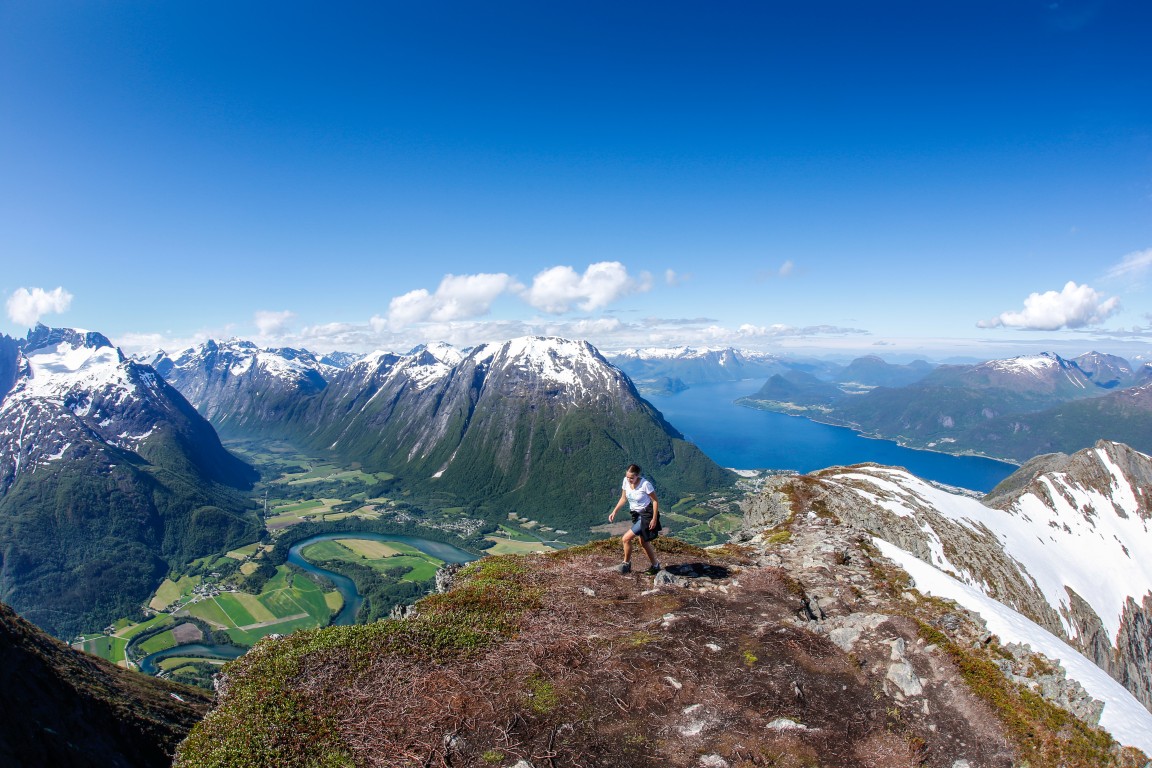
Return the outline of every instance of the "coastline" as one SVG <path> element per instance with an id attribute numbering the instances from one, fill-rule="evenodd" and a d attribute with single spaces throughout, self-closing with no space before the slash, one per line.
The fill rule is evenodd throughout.
<path id="1" fill-rule="evenodd" d="M 786 416 L 802 418 L 817 424 L 847 429 L 863 438 L 889 442 L 906 449 L 937 453 L 942 455 L 985 459 L 1019 467 L 1024 463 L 1010 458 L 991 455 L 969 449 L 949 451 L 925 444 L 913 443 L 903 436 L 890 437 L 866 431 L 857 424 L 826 419 L 816 418 L 810 413 L 808 408 L 791 403 L 780 403 L 776 401 L 757 400 L 750 397 L 741 397 L 732 402 L 736 405 Z M 762 403 L 769 403 L 792 407 L 790 408 L 766 407 Z"/>

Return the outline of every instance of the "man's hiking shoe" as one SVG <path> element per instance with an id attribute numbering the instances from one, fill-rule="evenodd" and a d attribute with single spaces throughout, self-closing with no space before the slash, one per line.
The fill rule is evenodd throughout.
<path id="1" fill-rule="evenodd" d="M 631 565 L 628 561 L 616 566 L 615 570 L 621 574 L 626 574 L 631 572 Z"/>
<path id="2" fill-rule="evenodd" d="M 654 575 L 658 573 L 663 568 L 659 563 L 655 563 L 648 568 L 646 572 L 649 575 Z"/>

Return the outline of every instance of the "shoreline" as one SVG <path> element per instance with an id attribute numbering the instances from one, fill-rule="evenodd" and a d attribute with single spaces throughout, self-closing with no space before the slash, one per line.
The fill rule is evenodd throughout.
<path id="1" fill-rule="evenodd" d="M 941 455 L 984 459 L 1020 468 L 1024 463 L 1012 459 L 990 455 L 966 449 L 957 451 L 948 451 L 937 448 L 912 443 L 901 437 L 889 437 L 865 431 L 857 425 L 816 418 L 808 413 L 761 406 L 756 403 L 777 402 L 757 400 L 749 397 L 742 397 L 733 401 L 734 405 L 791 417 L 801 418 L 822 425 L 846 429 L 863 438 L 889 442 L 906 449 L 936 453 Z"/>

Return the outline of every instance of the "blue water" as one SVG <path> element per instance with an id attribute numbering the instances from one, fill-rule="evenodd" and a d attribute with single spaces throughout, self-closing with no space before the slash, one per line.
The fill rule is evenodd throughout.
<path id="1" fill-rule="evenodd" d="M 140 661 L 140 671 L 149 675 L 155 675 L 158 669 L 155 664 L 160 660 L 171 656 L 182 656 L 186 655 L 228 660 L 237 658 L 245 653 L 249 649 L 233 646 L 213 645 L 197 643 L 178 646 L 150 654 Z"/>
<path id="2" fill-rule="evenodd" d="M 310 544 L 320 541 L 344 538 L 357 538 L 408 544 L 425 553 L 448 563 L 464 563 L 477 559 L 476 555 L 452 545 L 412 536 L 373 533 L 369 532 L 335 532 L 320 534 L 304 539 L 291 547 L 287 560 L 307 571 L 320 574 L 332 581 L 344 599 L 344 606 L 332 623 L 336 625 L 352 625 L 364 600 L 352 580 L 345 576 L 316 566 L 302 557 L 300 550 Z M 156 675 L 156 662 L 165 657 L 187 654 L 225 659 L 237 658 L 249 649 L 235 646 L 207 645 L 198 643 L 177 646 L 148 655 L 140 661 L 140 669 L 147 674 Z"/>
<path id="3" fill-rule="evenodd" d="M 308 571 L 320 574 L 331 580 L 344 599 L 344 606 L 332 622 L 335 625 L 350 625 L 355 623 L 356 617 L 363 602 L 363 598 L 358 592 L 353 581 L 347 577 L 312 564 L 302 556 L 301 550 L 311 544 L 321 541 L 345 538 L 356 538 L 408 544 L 424 553 L 448 563 L 465 563 L 476 559 L 476 555 L 449 544 L 406 535 L 362 532 L 335 532 L 315 535 L 298 542 L 289 549 L 288 561 Z"/>
<path id="4" fill-rule="evenodd" d="M 959 456 L 902 447 L 891 441 L 866 438 L 849 429 L 817 423 L 804 418 L 759 410 L 734 404 L 735 399 L 756 393 L 763 383 L 760 379 L 699 385 L 674 395 L 648 396 L 648 400 L 663 413 L 667 420 L 720 465 L 731 468 L 793 470 L 804 473 L 828 467 L 870 462 L 901 467 L 922 478 L 986 493 L 1018 468 L 1014 465 L 981 457 Z"/>

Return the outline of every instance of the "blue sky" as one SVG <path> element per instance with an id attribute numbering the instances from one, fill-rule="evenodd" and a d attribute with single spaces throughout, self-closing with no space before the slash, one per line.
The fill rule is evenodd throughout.
<path id="1" fill-rule="evenodd" d="M 586 338 L 607 352 L 635 346 L 726 346 L 803 353 L 1000 357 L 1042 350 L 1143 355 L 1152 331 L 1152 4 L 1132 1 L 599 3 L 278 3 L 0 0 L 0 293 L 7 309 L 0 331 L 21 337 L 34 321 L 99 330 L 130 351 L 236 336 L 323 351 L 403 350 L 432 339 L 464 345 L 533 333 Z"/>

